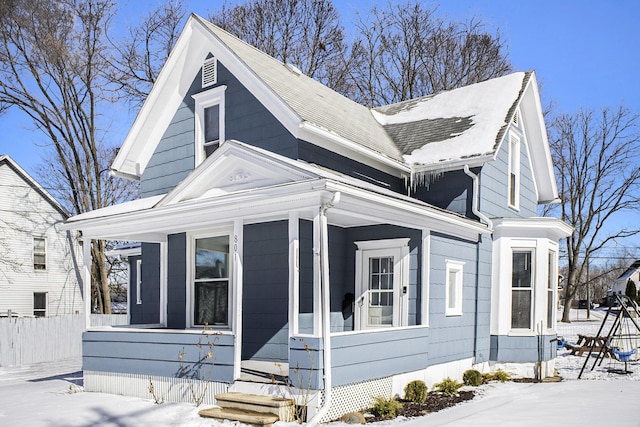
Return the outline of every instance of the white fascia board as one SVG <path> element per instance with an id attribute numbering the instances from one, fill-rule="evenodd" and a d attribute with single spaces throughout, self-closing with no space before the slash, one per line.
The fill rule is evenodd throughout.
<path id="1" fill-rule="evenodd" d="M 206 50 L 203 43 L 193 43 L 192 38 L 195 22 L 193 16 L 189 16 L 185 26 L 151 90 L 145 100 L 113 162 L 111 168 L 115 174 L 128 178 L 141 176 L 148 162 L 173 115 L 186 94 L 191 81 L 187 82 L 186 73 L 189 69 L 188 64 L 201 63 L 202 52 Z M 199 55 L 195 50 L 201 51 Z"/>
<path id="2" fill-rule="evenodd" d="M 452 213 L 441 211 L 429 205 L 416 201 L 405 200 L 391 197 L 356 188 L 339 183 L 328 181 L 326 190 L 335 191 L 340 191 L 344 196 L 349 195 L 351 199 L 344 197 L 340 203 L 332 209 L 343 210 L 346 205 L 351 204 L 350 212 L 359 213 L 377 219 L 381 222 L 400 225 L 416 229 L 427 229 L 455 236 L 472 241 L 477 241 L 479 234 L 488 234 L 492 231 L 485 225 L 479 222 L 464 218 Z M 375 211 L 375 217 L 370 213 Z"/>
<path id="3" fill-rule="evenodd" d="M 390 158 L 384 155 L 347 139 L 328 130 L 319 127 L 309 122 L 304 121 L 300 123 L 298 138 L 310 143 L 371 166 L 384 172 L 400 178 L 409 176 L 411 172 L 411 167 L 405 163 Z M 330 144 L 329 148 L 326 143 Z"/>
<path id="4" fill-rule="evenodd" d="M 538 190 L 539 203 L 546 203 L 554 201 L 558 199 L 558 193 L 550 148 L 536 79 L 535 73 L 533 73 L 527 85 L 522 99 L 520 103 L 521 114 L 529 119 L 523 120 L 524 127 L 528 138 L 538 142 L 533 144 L 529 141 L 529 145 L 531 152 L 532 162 L 534 166 L 534 176 Z"/>
<path id="5" fill-rule="evenodd" d="M 534 217 L 530 218 L 499 218 L 493 220 L 494 228 L 494 240 L 503 237 L 528 238 L 539 238 L 544 237 L 550 240 L 557 241 L 572 234 L 573 228 L 561 220 L 556 218 L 546 217 Z"/>
<path id="6" fill-rule="evenodd" d="M 118 238 L 142 241 L 155 241 L 137 237 L 141 236 L 151 236 L 156 239 L 160 236 L 165 236 L 160 241 L 165 241 L 167 234 L 211 228 L 217 224 L 230 222 L 239 217 L 246 218 L 249 222 L 253 218 L 257 219 L 287 217 L 290 210 L 299 210 L 312 206 L 319 206 L 322 201 L 322 191 L 325 185 L 321 179 L 263 189 L 258 192 L 248 191 L 228 196 L 202 200 L 194 200 L 157 208 L 125 213 L 118 215 L 79 221 L 73 224 L 73 228 L 82 230 L 84 237 L 109 239 Z"/>
<path id="7" fill-rule="evenodd" d="M 436 172 L 443 173 L 455 170 L 459 170 L 463 169 L 465 165 L 469 166 L 470 168 L 477 167 L 481 167 L 486 163 L 495 160 L 495 154 L 491 154 L 487 155 L 469 158 L 429 164 L 413 165 L 413 174 L 419 173 Z"/>

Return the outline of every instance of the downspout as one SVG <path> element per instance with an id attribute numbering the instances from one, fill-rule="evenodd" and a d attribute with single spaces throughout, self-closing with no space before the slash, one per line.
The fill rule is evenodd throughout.
<path id="1" fill-rule="evenodd" d="M 493 229 L 493 224 L 491 220 L 479 210 L 479 177 L 474 173 L 470 171 L 468 164 L 464 164 L 464 170 L 465 174 L 472 178 L 473 182 L 473 192 L 472 211 L 479 219 L 483 221 L 488 225 L 489 229 Z"/>
<path id="2" fill-rule="evenodd" d="M 473 184 L 472 207 L 472 211 L 478 218 L 486 223 L 490 229 L 493 229 L 493 223 L 488 217 L 479 210 L 479 179 L 478 175 L 470 171 L 468 164 L 464 164 L 464 170 L 465 174 L 472 178 Z M 477 343 L 478 337 L 479 288 L 480 284 L 479 278 L 480 260 L 480 244 L 482 240 L 482 234 L 477 246 L 476 255 L 476 289 L 474 323 L 474 364 L 477 360 L 478 347 Z"/>
<path id="3" fill-rule="evenodd" d="M 341 193 L 335 191 L 331 200 L 327 203 L 322 205 L 319 211 L 321 248 L 320 249 L 320 282 L 322 306 L 322 326 L 323 352 L 323 367 L 324 371 L 323 380 L 323 401 L 322 405 L 316 414 L 307 422 L 307 426 L 312 427 L 318 424 L 328 411 L 330 407 L 331 403 L 332 378 L 331 373 L 331 356 L 330 333 L 330 293 L 328 247 L 328 226 L 326 212 L 339 202 Z"/>

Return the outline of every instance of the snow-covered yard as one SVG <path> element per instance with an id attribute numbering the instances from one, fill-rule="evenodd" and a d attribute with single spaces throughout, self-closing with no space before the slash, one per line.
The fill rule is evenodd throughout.
<path id="1" fill-rule="evenodd" d="M 591 363 L 580 381 L 576 379 L 585 357 L 571 356 L 569 350 L 560 350 L 557 361 L 559 374 L 566 380 L 556 383 L 510 383 L 485 385 L 478 389 L 475 400 L 420 418 L 395 420 L 377 425 L 401 425 L 406 427 L 433 426 L 492 426 L 500 425 L 535 426 L 544 425 L 581 426 L 602 423 L 624 426 L 636 426 L 640 424 L 637 405 L 640 394 L 640 362 L 631 362 L 628 367 L 633 373 L 626 375 L 611 374 L 606 371 L 617 362 L 604 361 L 602 366 L 590 371 Z M 39 365 L 26 368 L 0 368 L 0 425 L 32 426 L 76 426 L 232 426 L 238 423 L 219 423 L 199 417 L 194 405 L 167 403 L 157 405 L 149 400 L 83 392 L 77 384 L 81 383 L 80 360 L 74 360 L 61 363 Z M 584 311 L 574 315 L 575 321 L 570 324 L 560 324 L 557 331 L 571 342 L 576 342 L 578 334 L 594 335 L 600 325 L 603 312 L 592 310 L 592 319 L 586 322 Z M 347 424 L 332 423 L 330 427 L 343 427 Z M 279 422 L 278 427 L 287 426 Z"/>

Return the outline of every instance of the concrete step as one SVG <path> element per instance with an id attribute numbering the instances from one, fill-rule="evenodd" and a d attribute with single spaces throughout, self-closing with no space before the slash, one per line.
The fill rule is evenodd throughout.
<path id="1" fill-rule="evenodd" d="M 199 415 L 202 417 L 211 418 L 221 420 L 239 421 L 239 422 L 256 426 L 265 427 L 270 427 L 279 420 L 278 416 L 273 414 L 228 408 L 212 408 L 208 409 L 199 410 Z"/>
<path id="2" fill-rule="evenodd" d="M 215 395 L 216 404 L 222 408 L 227 409 L 243 410 L 248 411 L 267 414 L 272 414 L 278 417 L 278 419 L 285 422 L 289 422 L 294 420 L 295 401 L 293 399 L 235 392 L 229 392 Z"/>

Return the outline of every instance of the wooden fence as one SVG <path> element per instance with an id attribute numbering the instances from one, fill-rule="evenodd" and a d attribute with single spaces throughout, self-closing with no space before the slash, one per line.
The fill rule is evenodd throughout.
<path id="1" fill-rule="evenodd" d="M 18 366 L 55 361 L 78 357 L 82 356 L 82 334 L 85 329 L 85 316 L 81 314 L 50 317 L 34 318 L 0 318 L 0 366 Z M 91 315 L 92 325 L 100 326 L 126 324 L 126 315 Z"/>

